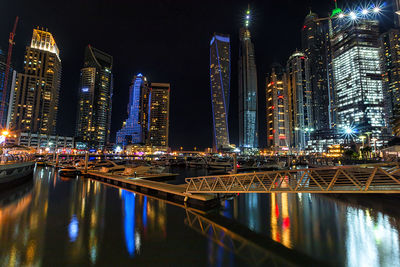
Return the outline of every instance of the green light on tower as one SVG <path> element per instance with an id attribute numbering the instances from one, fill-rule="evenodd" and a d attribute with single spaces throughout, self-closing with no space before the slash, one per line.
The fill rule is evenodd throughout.
<path id="1" fill-rule="evenodd" d="M 334 17 L 338 15 L 343 12 L 340 8 L 337 7 L 337 2 L 338 1 L 334 0 L 335 4 L 335 9 L 333 9 L 331 16 L 332 17 Z"/>

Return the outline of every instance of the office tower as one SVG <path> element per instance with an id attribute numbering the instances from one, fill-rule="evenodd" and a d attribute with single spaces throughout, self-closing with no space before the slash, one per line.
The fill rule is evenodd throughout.
<path id="1" fill-rule="evenodd" d="M 214 130 L 213 146 L 215 150 L 220 150 L 229 147 L 230 143 L 229 141 L 228 118 L 230 91 L 230 75 L 231 71 L 230 66 L 230 39 L 229 35 L 214 33 L 210 43 L 210 77 L 211 95 L 213 116 Z"/>
<path id="2" fill-rule="evenodd" d="M 289 126 L 291 134 L 291 142 L 290 140 L 291 147 L 298 151 L 302 151 L 306 148 L 308 139 L 310 141 L 310 136 L 314 129 L 313 129 L 312 106 L 311 107 L 312 99 L 312 95 L 309 74 L 309 64 L 306 56 L 303 52 L 295 51 L 289 58 L 286 69 L 287 73 L 288 96 L 289 100 L 288 102 L 289 110 Z"/>
<path id="3" fill-rule="evenodd" d="M 0 127 L 3 128 L 8 128 L 8 124 L 7 122 L 8 118 L 8 114 L 11 112 L 10 107 L 11 94 L 15 91 L 11 89 L 15 87 L 15 80 L 16 72 L 10 67 L 9 71 L 7 84 L 5 84 L 6 69 L 7 55 L 6 51 L 0 48 L 0 109 L 2 108 L 4 110 L 0 110 Z M 5 92 L 4 98 L 3 96 L 3 92 Z M 12 105 L 12 100 L 11 102 Z"/>
<path id="4" fill-rule="evenodd" d="M 148 111 L 150 103 L 149 102 L 149 85 L 146 77 L 141 74 L 137 74 L 139 75 L 134 76 L 130 90 L 128 108 L 128 117 L 123 126 L 117 133 L 116 138 L 116 143 L 125 145 L 132 144 L 146 144 L 146 139 L 149 120 L 148 115 L 149 111 Z"/>
<path id="5" fill-rule="evenodd" d="M 381 56 L 381 61 L 383 73 L 384 89 L 384 97 L 387 117 L 386 118 L 387 122 L 392 121 L 395 114 L 394 111 L 396 109 L 400 109 L 400 33 L 399 29 L 391 29 L 384 33 L 380 36 Z"/>
<path id="6" fill-rule="evenodd" d="M 267 142 L 267 147 L 276 152 L 287 151 L 291 145 L 289 143 L 290 139 L 289 123 L 288 102 L 288 96 L 286 75 L 280 65 L 274 65 L 271 72 L 266 81 L 266 108 Z"/>
<path id="7" fill-rule="evenodd" d="M 384 110 L 382 74 L 379 55 L 380 51 L 379 44 L 379 29 L 378 21 L 374 20 L 358 19 L 357 23 L 344 23 L 335 29 L 331 40 L 333 59 L 333 64 L 338 131 L 344 133 L 352 132 L 353 128 L 360 134 L 367 134 L 371 133 L 373 137 L 380 138 L 386 125 Z"/>
<path id="8" fill-rule="evenodd" d="M 148 131 L 147 144 L 153 146 L 168 147 L 169 129 L 169 114 L 170 92 L 170 83 L 151 83 L 150 85 L 149 98 L 148 96 L 150 105 L 148 110 L 149 114 L 147 115 L 148 119 Z"/>
<path id="9" fill-rule="evenodd" d="M 78 141 L 86 143 L 88 148 L 93 149 L 103 149 L 109 140 L 111 120 L 111 109 L 113 89 L 113 77 L 112 73 L 113 57 L 89 45 L 85 48 L 83 68 L 80 73 L 79 98 L 76 131 L 76 136 Z"/>
<path id="10" fill-rule="evenodd" d="M 258 148 L 258 118 L 257 95 L 257 76 L 254 46 L 251 40 L 251 37 L 249 29 L 250 17 L 250 8 L 246 12 L 245 27 L 240 28 L 239 36 L 240 40 L 239 49 L 239 63 L 238 61 L 239 69 L 239 146 L 242 148 Z"/>
<path id="11" fill-rule="evenodd" d="M 13 102 L 13 109 L 11 115 L 11 119 L 10 128 L 24 132 L 47 134 L 54 134 L 56 129 L 56 124 L 58 108 L 60 83 L 61 77 L 61 61 L 59 55 L 59 50 L 51 33 L 46 30 L 41 30 L 38 28 L 33 30 L 33 34 L 30 46 L 26 47 L 24 62 L 24 71 L 18 75 L 15 88 Z"/>
<path id="12" fill-rule="evenodd" d="M 332 121 L 330 111 L 331 92 L 329 86 L 329 79 L 328 64 L 329 60 L 327 48 L 329 39 L 328 38 L 327 27 L 322 22 L 318 20 L 318 15 L 311 12 L 306 16 L 302 30 L 302 50 L 307 58 L 309 66 L 310 88 L 312 95 L 312 103 L 314 127 L 315 131 L 320 135 L 332 126 Z"/>

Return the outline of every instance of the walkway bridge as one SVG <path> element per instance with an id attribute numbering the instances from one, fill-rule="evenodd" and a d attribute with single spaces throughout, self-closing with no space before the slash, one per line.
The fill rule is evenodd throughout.
<path id="1" fill-rule="evenodd" d="M 218 175 L 189 178 L 184 179 L 187 182 L 186 193 L 400 193 L 400 167 L 398 163 L 391 163 L 387 164 L 376 164 L 326 167 L 306 169 L 298 169 L 248 173 L 225 175 Z"/>

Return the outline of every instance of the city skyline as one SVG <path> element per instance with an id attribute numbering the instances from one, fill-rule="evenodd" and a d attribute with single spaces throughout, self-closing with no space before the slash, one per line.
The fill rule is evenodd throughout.
<path id="1" fill-rule="evenodd" d="M 212 126 L 209 121 L 211 117 L 211 104 L 209 100 L 209 86 L 203 87 L 208 79 L 204 80 L 204 74 L 201 70 L 201 83 L 200 78 L 196 78 L 193 73 L 186 72 L 185 76 L 173 74 L 170 69 L 168 75 L 162 72 L 168 69 L 167 65 L 156 66 L 152 63 L 136 64 L 136 62 L 127 64 L 126 60 L 120 61 L 116 58 L 115 62 L 120 65 L 116 70 L 116 88 L 115 93 L 116 97 L 113 105 L 112 136 L 111 141 L 117 129 L 119 129 L 123 118 L 125 102 L 127 98 L 126 86 L 120 85 L 129 83 L 129 79 L 124 78 L 121 72 L 128 72 L 132 73 L 145 72 L 141 69 L 156 69 L 147 71 L 153 75 L 152 80 L 170 81 L 174 91 L 171 97 L 171 139 L 171 146 L 176 147 L 182 145 L 189 148 L 194 146 L 205 147 L 212 147 L 211 138 L 204 138 L 207 136 L 212 136 Z M 260 37 L 266 33 L 264 17 L 266 13 L 266 6 L 259 3 L 255 3 L 250 6 L 255 15 L 255 21 L 250 26 L 254 42 L 257 55 L 258 81 L 259 92 L 261 92 L 258 100 L 260 117 L 258 121 L 262 128 L 265 120 L 261 110 L 265 107 L 264 98 L 260 89 L 264 87 L 265 74 L 269 71 L 271 63 L 276 62 L 285 63 L 289 55 L 290 51 L 294 51 L 295 48 L 301 48 L 300 44 L 301 42 L 299 28 L 301 28 L 305 17 L 309 12 L 308 8 L 298 5 L 304 12 L 300 12 L 295 7 L 291 7 L 286 10 L 280 5 L 276 3 L 269 7 L 273 10 L 278 10 L 282 13 L 292 16 L 292 21 L 278 26 L 279 30 L 287 28 L 298 37 L 290 37 L 291 45 L 284 41 L 274 44 L 276 50 L 263 48 L 266 40 Z M 36 18 L 38 22 L 32 22 L 32 28 L 36 25 L 42 25 L 49 28 L 49 31 L 57 36 L 57 44 L 62 43 L 64 47 L 61 50 L 60 56 L 63 60 L 63 77 L 70 77 L 62 81 L 61 93 L 64 100 L 60 107 L 63 116 L 58 128 L 59 134 L 72 135 L 74 127 L 71 127 L 69 120 L 74 123 L 76 115 L 74 110 L 67 109 L 67 107 L 75 105 L 67 102 L 76 102 L 77 96 L 70 92 L 76 90 L 79 77 L 75 68 L 72 70 L 65 71 L 64 65 L 70 66 L 71 63 L 64 63 L 64 58 L 68 58 L 68 47 L 64 44 L 67 40 L 61 37 L 66 34 L 59 30 L 54 30 L 56 23 L 44 23 L 40 18 Z M 238 47 L 238 37 L 237 33 L 238 29 L 243 23 L 243 18 L 242 14 L 246 9 L 247 1 L 239 4 L 225 5 L 218 3 L 216 9 L 219 10 L 223 7 L 227 8 L 225 18 L 231 16 L 229 25 L 217 26 L 222 29 L 220 30 L 207 24 L 207 29 L 195 34 L 190 34 L 190 38 L 185 36 L 185 40 L 194 40 L 201 39 L 201 49 L 196 49 L 195 52 L 203 55 L 208 53 L 207 42 L 214 31 L 224 32 L 232 34 L 232 51 L 237 51 Z M 79 46 L 81 50 L 88 44 L 92 44 L 102 50 L 107 52 L 112 56 L 130 51 L 122 48 L 120 52 L 111 48 L 110 43 L 106 42 L 99 46 L 96 44 L 100 41 L 100 37 L 88 38 L 95 35 L 88 32 L 88 36 L 83 38 Z M 231 138 L 231 143 L 239 143 L 237 131 L 238 131 L 238 123 L 232 120 L 232 114 L 235 116 L 238 112 L 235 106 L 237 102 L 236 97 L 231 97 L 230 124 L 233 130 L 230 130 Z M 21 52 L 19 48 L 23 43 L 22 35 L 21 31 L 26 31 L 27 24 L 18 27 L 16 42 L 14 61 L 18 68 L 18 56 Z M 315 1 L 312 5 L 312 10 L 318 14 L 325 13 L 333 8 L 333 4 L 329 0 L 322 4 Z M 155 10 L 161 10 L 164 8 L 171 8 L 171 10 L 176 10 L 178 18 L 182 19 L 188 15 L 184 15 L 186 7 L 180 9 L 176 6 L 169 7 L 162 5 Z M 146 57 L 147 61 L 154 61 L 153 57 L 156 58 L 161 54 L 156 50 L 160 47 L 152 44 L 150 52 Z M 113 5 L 105 1 L 97 7 L 100 13 L 105 12 L 108 6 L 114 9 Z M 236 96 L 238 88 L 237 82 L 234 77 L 232 80 L 232 96 Z M 259 131 L 261 141 L 260 146 L 265 145 L 266 135 L 262 136 L 264 131 L 261 127 Z M 196 125 L 185 125 L 185 121 L 192 117 L 197 121 Z M 196 114 L 196 112 L 201 105 L 204 111 L 202 116 Z M 2 27 L 1 32 L 6 32 L 6 37 L 11 27 Z M 166 47 L 170 47 L 172 39 L 162 42 Z M 236 52 L 232 52 L 232 62 L 236 65 Z M 232 77 L 237 74 L 236 66 L 232 65 Z M 195 90 L 187 90 L 183 80 L 190 87 L 198 88 Z M 181 63 L 174 71 L 181 70 L 186 63 Z M 194 66 L 194 57 L 189 57 L 190 66 Z M 12 23 L 13 19 L 7 15 L 8 26 Z M 187 49 L 193 49 L 194 45 L 190 41 Z M 189 9 L 190 13 L 195 15 L 201 13 Z M 145 4 L 139 2 L 139 6 L 147 8 Z M 74 57 L 79 57 L 82 53 L 76 52 Z M 210 18 L 214 18 L 215 14 L 209 14 Z M 183 104 L 183 99 L 187 99 L 187 104 Z M 149 24 L 150 30 L 156 29 Z M 141 51 L 133 51 L 133 54 L 137 54 Z M 195 68 L 195 72 L 199 72 L 199 68 Z M 202 64 L 204 67 L 204 59 L 201 60 Z M 83 10 L 89 8 L 84 5 Z M 124 64 L 124 71 L 120 66 Z M 184 77 L 177 81 L 177 77 Z M 122 39 L 130 39 L 123 36 Z M 277 46 L 283 46 L 279 50 Z M 197 27 L 195 23 L 191 26 Z M 279 15 L 274 15 L 275 19 Z M 171 59 L 166 61 L 171 63 Z M 193 82 L 187 80 L 191 78 Z M 75 87 L 71 86 L 75 82 Z M 97 29 L 93 32 L 99 32 Z M 162 78 L 153 78 L 158 76 Z M 163 34 L 156 30 L 159 34 Z M 198 99 L 202 101 L 195 101 Z"/>

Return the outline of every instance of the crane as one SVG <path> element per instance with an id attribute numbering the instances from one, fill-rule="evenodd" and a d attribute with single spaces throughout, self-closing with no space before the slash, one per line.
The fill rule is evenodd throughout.
<path id="1" fill-rule="evenodd" d="M 1 103 L 0 112 L 0 124 L 4 120 L 3 115 L 4 117 L 4 111 L 6 103 L 5 97 L 7 93 L 7 87 L 11 62 L 13 45 L 15 44 L 14 41 L 15 34 L 19 18 L 18 15 L 15 20 L 12 32 L 10 32 L 9 37 L 9 44 L 7 58 L 6 63 L 5 76 L 3 86 Z"/>

